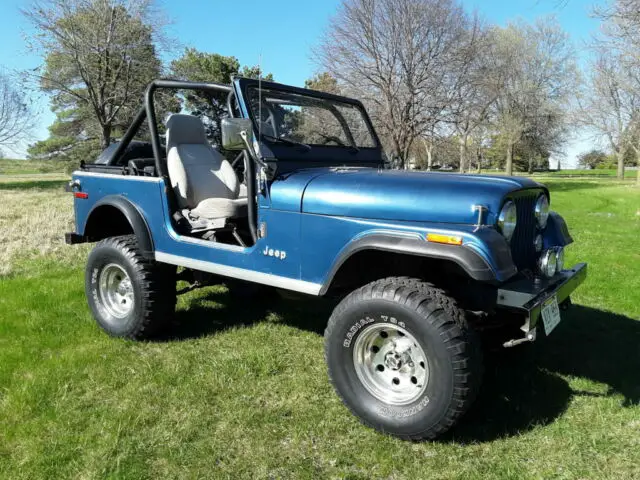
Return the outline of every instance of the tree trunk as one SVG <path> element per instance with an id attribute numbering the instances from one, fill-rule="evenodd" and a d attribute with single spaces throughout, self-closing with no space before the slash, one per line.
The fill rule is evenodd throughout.
<path id="1" fill-rule="evenodd" d="M 467 169 L 466 161 L 467 159 L 467 143 L 468 141 L 466 136 L 462 136 L 459 141 L 460 167 L 459 166 L 460 173 L 465 173 Z"/>
<path id="2" fill-rule="evenodd" d="M 617 178 L 621 180 L 624 179 L 624 152 L 621 148 L 620 151 L 616 152 L 618 164 L 617 165 Z"/>
<path id="3" fill-rule="evenodd" d="M 111 125 L 103 125 L 102 127 L 101 140 L 101 145 L 102 149 L 105 149 L 110 145 L 111 141 L 111 132 L 112 128 Z"/>
<path id="4" fill-rule="evenodd" d="M 507 146 L 506 159 L 506 165 L 505 169 L 506 175 L 511 176 L 513 173 L 513 143 L 509 142 L 508 142 Z"/>
<path id="5" fill-rule="evenodd" d="M 424 138 L 422 138 L 423 146 L 424 146 L 427 157 L 427 171 L 431 171 L 432 169 L 433 157 L 432 152 L 433 148 L 433 144 L 431 144 Z"/>

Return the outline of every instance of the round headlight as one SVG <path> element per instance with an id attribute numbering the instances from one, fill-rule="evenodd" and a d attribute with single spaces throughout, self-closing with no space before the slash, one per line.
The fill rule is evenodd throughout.
<path id="1" fill-rule="evenodd" d="M 556 271 L 559 272 L 563 270 L 564 266 L 564 260 L 565 256 L 563 247 L 556 247 Z"/>
<path id="2" fill-rule="evenodd" d="M 516 227 L 517 217 L 517 212 L 516 205 L 511 201 L 505 202 L 505 204 L 499 214 L 497 224 L 498 227 L 504 236 L 509 242 L 514 232 Z"/>
<path id="3" fill-rule="evenodd" d="M 541 234 L 539 234 L 535 237 L 534 242 L 534 247 L 536 252 L 541 252 L 543 247 L 543 238 Z"/>
<path id="4" fill-rule="evenodd" d="M 555 249 L 549 249 L 542 253 L 539 259 L 539 268 L 541 273 L 547 277 L 552 277 L 555 275 L 557 268 L 557 255 Z"/>
<path id="5" fill-rule="evenodd" d="M 549 215 L 549 202 L 547 196 L 543 194 L 537 199 L 535 206 L 535 216 L 539 227 L 545 229 Z"/>

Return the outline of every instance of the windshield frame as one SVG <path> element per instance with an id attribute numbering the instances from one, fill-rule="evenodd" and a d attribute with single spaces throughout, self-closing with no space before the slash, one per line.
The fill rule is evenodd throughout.
<path id="1" fill-rule="evenodd" d="M 251 119 L 254 129 L 254 134 L 257 140 L 272 147 L 285 146 L 274 140 L 270 140 L 263 135 L 258 135 L 259 130 L 257 120 L 248 104 L 252 89 L 259 88 L 306 97 L 324 104 L 326 109 L 335 115 L 330 107 L 335 108 L 335 103 L 349 105 L 357 108 L 371 138 L 373 146 L 361 146 L 356 144 L 349 124 L 339 111 L 336 117 L 343 127 L 349 144 L 345 145 L 333 145 L 311 144 L 312 150 L 338 149 L 353 152 L 354 148 L 360 151 L 381 151 L 381 144 L 368 114 L 362 103 L 358 100 L 328 93 L 304 88 L 296 87 L 270 82 L 251 79 L 236 79 L 242 95 L 241 110 L 244 117 Z M 285 148 L 296 149 L 295 145 L 286 145 Z"/>

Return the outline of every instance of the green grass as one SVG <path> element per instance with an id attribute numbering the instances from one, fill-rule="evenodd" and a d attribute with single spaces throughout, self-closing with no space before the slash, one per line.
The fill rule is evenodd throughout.
<path id="1" fill-rule="evenodd" d="M 0 175 L 25 175 L 45 173 L 65 173 L 66 162 L 64 162 L 49 160 L 27 160 L 5 159 L 0 159 Z"/>
<path id="2" fill-rule="evenodd" d="M 530 176 L 534 178 L 556 178 L 566 178 L 581 177 L 616 180 L 617 172 L 615 169 L 593 169 L 589 170 L 583 169 L 563 169 L 559 171 L 535 172 L 532 176 L 526 172 L 514 172 L 514 175 L 519 176 Z M 637 170 L 631 170 L 627 168 L 625 171 L 625 180 L 635 180 L 638 176 Z M 485 169 L 481 173 L 491 175 L 505 175 L 504 170 L 495 170 Z"/>
<path id="3" fill-rule="evenodd" d="M 590 170 L 574 169 L 563 170 L 550 172 L 543 172 L 534 174 L 534 177 L 539 176 L 555 176 L 560 177 L 573 176 L 580 177 L 584 176 L 589 177 L 604 177 L 602 178 L 612 177 L 612 178 L 617 176 L 617 171 L 614 169 L 594 169 Z M 636 179 L 638 174 L 637 170 L 625 169 L 625 179 Z"/>
<path id="4" fill-rule="evenodd" d="M 0 178 L 0 190 L 18 190 L 23 191 L 26 189 L 35 189 L 44 190 L 57 189 L 62 190 L 69 181 L 67 178 L 59 178 L 57 174 L 52 177 L 42 179 L 43 175 L 38 179 L 33 179 L 34 175 L 25 176 L 24 178 L 20 178 L 10 177 Z"/>
<path id="5" fill-rule="evenodd" d="M 322 303 L 272 299 L 235 300 L 222 285 L 192 292 L 180 298 L 175 324 L 166 338 L 144 344 L 113 339 L 100 332 L 88 312 L 84 297 L 82 265 L 69 269 L 50 256 L 18 260 L 17 274 L 0 279 L 0 478 L 464 478 L 640 479 L 640 188 L 608 180 L 549 180 L 554 208 L 565 216 L 576 242 L 568 250 L 568 262 L 589 261 L 589 277 L 573 297 L 575 303 L 551 337 L 532 346 L 495 353 L 487 359 L 485 383 L 476 405 L 449 434 L 436 442 L 410 443 L 382 435 L 362 426 L 338 401 L 325 375 L 322 332 L 331 305 Z"/>

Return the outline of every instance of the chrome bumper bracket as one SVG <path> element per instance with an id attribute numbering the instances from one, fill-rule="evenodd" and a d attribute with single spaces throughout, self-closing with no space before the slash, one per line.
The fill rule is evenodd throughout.
<path id="1" fill-rule="evenodd" d="M 557 273 L 553 278 L 532 280 L 524 278 L 509 282 L 498 290 L 497 307 L 522 312 L 526 315 L 526 321 L 521 328 L 525 333 L 525 337 L 522 341 L 535 341 L 535 332 L 544 302 L 555 295 L 559 305 L 566 301 L 571 294 L 585 279 L 587 275 L 587 263 L 579 263 L 571 268 Z M 529 339 L 529 334 L 533 334 L 533 339 Z"/>

